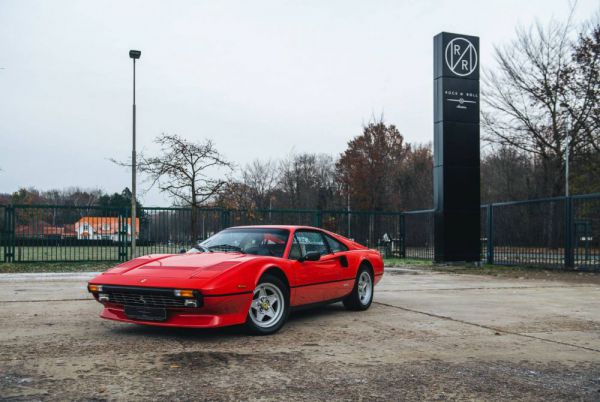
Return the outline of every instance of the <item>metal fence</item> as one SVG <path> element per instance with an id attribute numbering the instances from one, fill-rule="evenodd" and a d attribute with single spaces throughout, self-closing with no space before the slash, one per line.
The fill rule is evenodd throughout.
<path id="1" fill-rule="evenodd" d="M 582 195 L 490 204 L 482 207 L 485 217 L 482 221 L 482 239 L 485 239 L 482 255 L 484 261 L 490 264 L 561 267 L 574 268 L 584 270 L 600 270 L 600 194 Z"/>
<path id="2" fill-rule="evenodd" d="M 184 208 L 142 208 L 136 223 L 138 254 L 163 253 L 175 253 L 227 227 L 254 224 L 295 224 L 321 227 L 346 236 L 366 246 L 379 249 L 386 257 L 434 259 L 433 210 L 398 212 L 388 212 L 297 210 L 229 210 L 213 208 L 194 209 Z M 577 196 L 497 203 L 481 206 L 481 260 L 490 264 L 561 267 L 592 270 L 600 270 L 600 193 Z M 83 207 L 43 205 L 0 205 L 0 262 L 81 261 L 123 261 L 131 257 L 131 222 L 129 209 L 88 206 Z"/>
<path id="3" fill-rule="evenodd" d="M 399 237 L 404 240 L 400 248 L 404 254 L 399 255 L 392 253 L 395 257 L 433 260 L 434 256 L 434 210 L 422 210 L 420 211 L 411 211 L 403 213 L 402 219 L 403 223 L 402 231 Z"/>
<path id="4" fill-rule="evenodd" d="M 131 258 L 131 241 L 132 225 L 129 208 L 105 208 L 94 206 L 79 207 L 52 205 L 9 205 L 0 207 L 0 227 L 2 231 L 0 239 L 0 262 L 12 262 L 123 261 Z M 183 249 L 187 249 L 196 243 L 227 227 L 243 225 L 278 224 L 292 224 L 322 227 L 347 236 L 370 247 L 377 247 L 385 237 L 395 244 L 400 244 L 402 213 L 384 212 L 361 212 L 306 210 L 229 210 L 214 208 L 141 208 L 135 223 L 137 235 L 137 254 L 176 253 Z M 399 249 L 387 247 L 395 253 Z"/>

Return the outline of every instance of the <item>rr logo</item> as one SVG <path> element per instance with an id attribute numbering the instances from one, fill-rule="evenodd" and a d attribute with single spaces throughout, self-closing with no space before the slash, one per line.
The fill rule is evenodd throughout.
<path id="1" fill-rule="evenodd" d="M 462 37 L 458 37 L 451 40 L 447 45 L 445 49 L 445 60 L 448 67 L 454 74 L 462 77 L 470 75 L 477 68 L 478 56 L 475 46 L 468 40 Z"/>

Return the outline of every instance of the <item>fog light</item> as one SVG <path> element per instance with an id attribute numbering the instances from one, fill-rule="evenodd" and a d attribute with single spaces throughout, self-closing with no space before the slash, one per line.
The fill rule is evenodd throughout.
<path id="1" fill-rule="evenodd" d="M 192 290 L 181 290 L 176 289 L 174 292 L 175 296 L 180 297 L 193 298 L 194 296 L 194 291 Z"/>
<path id="2" fill-rule="evenodd" d="M 98 300 L 101 302 L 106 302 L 110 301 L 109 296 L 108 294 L 100 293 L 98 296 Z"/>
<path id="3" fill-rule="evenodd" d="M 103 290 L 102 285 L 88 284 L 88 291 L 91 292 L 100 292 Z"/>
<path id="4" fill-rule="evenodd" d="M 197 307 L 197 301 L 192 299 L 186 299 L 184 303 L 185 303 L 185 307 Z"/>

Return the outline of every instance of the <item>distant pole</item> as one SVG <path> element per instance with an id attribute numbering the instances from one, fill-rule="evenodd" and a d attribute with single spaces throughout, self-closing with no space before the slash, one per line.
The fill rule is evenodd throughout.
<path id="1" fill-rule="evenodd" d="M 350 198 L 350 186 L 348 182 L 347 189 L 347 224 L 348 238 L 351 238 L 351 217 Z"/>
<path id="2" fill-rule="evenodd" d="M 569 184 L 569 176 L 570 154 L 570 146 L 571 138 L 572 124 L 569 120 L 568 123 L 567 127 L 566 146 L 566 152 L 565 150 L 566 155 L 565 178 L 565 191 L 566 197 L 569 197 L 570 193 Z"/>
<path id="3" fill-rule="evenodd" d="M 570 154 L 570 144 L 572 135 L 573 127 L 573 123 L 571 114 L 569 112 L 568 105 L 562 101 L 560 104 L 561 107 L 566 109 L 567 113 L 565 120 L 566 131 L 565 148 L 565 196 L 568 197 L 570 196 L 569 181 L 569 176 Z"/>
<path id="4" fill-rule="evenodd" d="M 130 50 L 129 55 L 132 60 L 133 58 L 133 102 L 132 109 L 133 115 L 132 138 L 132 188 L 131 211 L 131 221 L 130 226 L 131 230 L 131 257 L 134 258 L 136 257 L 136 202 L 136 76 L 135 72 L 136 60 L 140 58 L 142 52 L 138 50 Z"/>

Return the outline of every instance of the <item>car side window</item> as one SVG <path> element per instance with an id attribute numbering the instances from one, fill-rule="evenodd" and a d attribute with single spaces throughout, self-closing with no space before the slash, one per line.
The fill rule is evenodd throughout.
<path id="1" fill-rule="evenodd" d="M 325 237 L 331 251 L 335 253 L 335 252 L 339 252 L 346 251 L 348 250 L 347 246 L 330 236 L 325 234 Z"/>
<path id="2" fill-rule="evenodd" d="M 329 248 L 325 241 L 324 237 L 318 232 L 308 231 L 297 231 L 294 236 L 289 257 L 291 259 L 297 259 L 311 252 L 318 252 L 322 255 L 325 255 L 329 253 Z"/>

